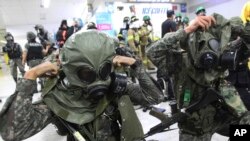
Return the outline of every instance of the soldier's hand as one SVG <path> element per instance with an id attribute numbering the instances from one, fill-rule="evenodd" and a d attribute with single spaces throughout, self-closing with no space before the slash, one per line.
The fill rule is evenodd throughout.
<path id="1" fill-rule="evenodd" d="M 113 60 L 113 64 L 116 66 L 129 65 L 129 66 L 133 65 L 136 61 L 137 60 L 131 57 L 129 57 L 117 55 L 118 56 L 115 56 Z"/>
<path id="2" fill-rule="evenodd" d="M 216 22 L 214 18 L 215 17 L 209 16 L 197 16 L 195 19 L 190 22 L 189 26 L 184 29 L 186 32 L 187 33 L 191 33 L 195 31 L 200 27 L 204 30 L 208 29 L 211 25 L 215 24 Z"/>
<path id="3" fill-rule="evenodd" d="M 24 78 L 32 80 L 36 80 L 37 78 L 45 75 L 46 76 L 53 76 L 58 74 L 59 67 L 57 67 L 59 66 L 55 64 L 50 62 L 45 62 L 41 64 L 38 64 L 40 65 L 34 67 L 27 71 L 26 72 L 24 76 Z"/>

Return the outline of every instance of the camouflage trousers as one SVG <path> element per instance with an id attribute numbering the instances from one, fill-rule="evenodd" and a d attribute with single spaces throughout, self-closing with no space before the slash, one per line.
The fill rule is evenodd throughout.
<path id="1" fill-rule="evenodd" d="M 47 106 L 42 103 L 35 105 L 32 104 L 32 98 L 33 94 L 32 92 L 34 91 L 36 82 L 33 80 L 28 80 L 22 79 L 18 82 L 15 94 L 8 98 L 1 112 L 0 113 L 0 132 L 3 139 L 7 141 L 18 141 L 23 140 L 39 132 L 40 131 L 50 123 L 53 118 L 51 111 L 47 108 Z"/>
<path id="2" fill-rule="evenodd" d="M 15 81 L 17 81 L 17 68 L 19 68 L 20 73 L 21 71 L 22 76 L 23 76 L 25 72 L 24 67 L 22 64 L 22 60 L 19 58 L 17 59 L 10 59 L 10 70 L 11 74 Z"/>

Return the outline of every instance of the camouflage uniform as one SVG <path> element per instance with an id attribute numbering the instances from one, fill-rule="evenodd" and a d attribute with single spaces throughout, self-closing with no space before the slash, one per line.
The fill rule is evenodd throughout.
<path id="1" fill-rule="evenodd" d="M 225 50 L 230 38 L 231 28 L 228 20 L 217 14 L 214 15 L 218 26 L 211 28 L 206 32 L 197 31 L 193 34 L 187 35 L 185 31 L 181 29 L 176 32 L 166 34 L 162 39 L 152 45 L 147 51 L 148 56 L 159 69 L 166 73 L 173 72 L 175 94 L 179 108 L 185 108 L 199 100 L 208 88 L 212 88 L 218 92 L 223 102 L 212 103 L 194 112 L 189 114 L 185 121 L 179 122 L 180 134 L 179 141 L 202 140 L 209 141 L 213 133 L 221 127 L 225 123 L 229 123 L 233 121 L 235 116 L 240 119 L 240 124 L 249 124 L 249 115 L 235 88 L 230 83 L 225 81 L 225 77 L 227 76 L 227 70 L 219 68 L 209 69 L 202 69 L 197 66 L 196 55 L 199 55 L 201 47 L 196 44 L 204 40 L 203 48 L 212 35 L 220 41 L 220 47 L 221 51 Z M 178 42 L 181 48 L 186 50 L 178 50 L 177 46 Z M 172 54 L 172 56 L 167 60 L 166 54 Z M 175 67 L 175 70 L 170 70 Z"/>
<path id="2" fill-rule="evenodd" d="M 9 58 L 10 68 L 11 74 L 14 80 L 17 81 L 17 66 L 23 76 L 25 72 L 24 67 L 22 64 L 22 59 L 21 61 L 22 55 L 22 50 L 21 46 L 17 43 L 14 43 L 14 40 L 13 43 L 7 43 L 3 49 L 4 52 L 7 52 Z"/>
<path id="3" fill-rule="evenodd" d="M 118 93 L 109 92 L 102 99 L 92 101 L 85 92 L 84 88 L 80 87 L 82 84 L 77 83 L 79 80 L 71 81 L 72 78 L 68 78 L 68 82 L 73 85 L 65 85 L 66 82 L 62 81 L 63 76 L 48 79 L 43 90 L 43 102 L 35 105 L 31 103 L 32 101 L 32 93 L 35 88 L 35 81 L 33 80 L 22 79 L 18 84 L 16 89 L 16 93 L 9 98 L 3 108 L 0 114 L 0 129 L 3 140 L 22 140 L 31 136 L 37 133 L 54 120 L 58 120 L 57 116 L 66 121 L 81 133 L 85 137 L 90 134 L 96 141 L 107 141 L 126 140 L 130 141 L 143 137 L 143 132 L 142 127 L 137 117 L 132 104 L 131 101 L 144 105 L 156 104 L 162 101 L 161 92 L 155 85 L 144 70 L 141 63 L 136 63 L 133 69 L 141 85 L 135 83 L 127 82 L 127 87 L 122 95 L 118 96 Z M 62 61 L 66 57 L 63 55 L 69 55 L 67 50 L 73 41 L 81 41 L 86 44 L 80 47 L 89 47 L 79 53 L 82 57 L 82 52 L 89 50 L 96 42 L 90 45 L 83 40 L 87 39 L 94 36 L 96 40 L 98 36 L 101 41 L 104 39 L 111 41 L 106 35 L 97 31 L 89 31 L 87 32 L 79 32 L 73 36 L 71 36 L 64 46 L 66 51 L 62 56 Z M 111 51 L 107 52 L 107 49 L 114 49 L 114 45 L 107 42 L 106 42 L 97 48 L 102 49 L 102 54 L 112 53 L 114 55 Z M 67 75 L 68 70 L 66 65 L 71 65 L 70 68 L 74 67 L 74 63 L 66 61 L 63 67 L 63 72 Z M 91 53 L 92 57 L 96 50 L 87 53 L 85 57 Z M 100 55 L 98 59 L 94 57 L 98 60 L 106 55 Z M 72 49 L 77 49 L 76 46 L 72 46 Z M 88 60 L 93 63 L 97 60 Z M 70 76 L 74 76 L 76 74 L 69 74 Z M 97 43 L 104 43 L 97 40 Z M 105 82 L 102 82 L 102 86 L 104 86 Z M 85 128 L 90 133 L 85 132 Z M 101 83 L 101 81 L 94 81 L 96 82 Z M 110 59 L 114 58 L 110 55 Z M 78 53 L 80 49 L 79 50 L 74 53 Z M 107 82 L 110 82 L 108 78 Z"/>

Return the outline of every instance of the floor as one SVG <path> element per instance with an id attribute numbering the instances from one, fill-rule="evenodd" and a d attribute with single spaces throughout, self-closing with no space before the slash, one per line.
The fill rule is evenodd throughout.
<path id="1" fill-rule="evenodd" d="M 0 99 L 2 99 L 2 101 L 0 104 L 0 109 L 1 109 L 7 97 L 11 95 L 14 92 L 15 88 L 15 83 L 11 78 L 8 66 L 3 63 L 3 60 L 1 55 L 0 57 L 0 63 L 2 68 L 0 70 Z M 26 141 L 66 141 L 66 138 L 58 135 L 57 134 L 53 125 L 48 125 L 46 128 L 39 133 L 25 140 Z M 148 112 L 144 112 L 140 109 L 139 108 L 136 112 L 143 126 L 144 132 L 146 133 L 153 126 L 159 123 L 160 123 L 160 121 L 154 117 L 150 116 Z M 166 132 L 157 134 L 153 136 L 147 138 L 147 141 L 151 140 L 164 141 L 178 141 L 178 129 Z M 227 141 L 228 139 L 229 138 L 216 134 L 212 137 L 212 141 Z M 156 106 L 161 107 L 166 109 L 166 114 L 170 113 L 170 109 L 167 101 L 158 105 Z M 35 94 L 33 99 L 39 99 L 40 94 Z M 170 128 L 177 128 L 177 127 L 176 123 Z M 0 141 L 3 141 L 1 137 L 0 136 Z"/>

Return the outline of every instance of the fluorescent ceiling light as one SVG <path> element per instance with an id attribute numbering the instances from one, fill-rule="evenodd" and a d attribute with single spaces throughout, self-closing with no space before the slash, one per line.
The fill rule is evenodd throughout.
<path id="1" fill-rule="evenodd" d="M 44 8 L 49 8 L 50 4 L 50 0 L 41 0 L 41 7 Z"/>

